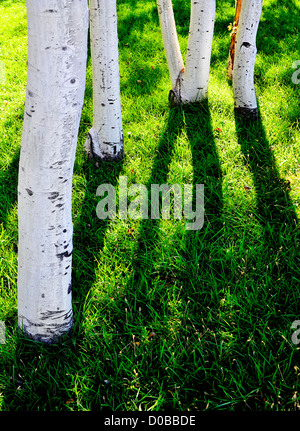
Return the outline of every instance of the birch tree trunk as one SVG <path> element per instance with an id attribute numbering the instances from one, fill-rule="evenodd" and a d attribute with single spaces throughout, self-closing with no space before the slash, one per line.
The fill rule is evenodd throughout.
<path id="1" fill-rule="evenodd" d="M 93 126 L 90 130 L 85 144 L 85 148 L 90 158 L 95 157 L 104 160 L 116 160 L 122 158 L 124 145 L 123 136 L 120 93 L 119 63 L 118 44 L 117 17 L 116 0 L 90 0 L 90 29 L 93 78 Z"/>
<path id="2" fill-rule="evenodd" d="M 20 329 L 35 340 L 51 343 L 64 334 L 71 330 L 73 324 L 71 296 L 72 241 L 73 232 L 71 208 L 72 177 L 79 125 L 84 97 L 87 50 L 88 14 L 87 0 L 27 0 L 28 34 L 28 71 L 24 121 L 19 170 L 18 199 L 19 234 L 18 281 L 18 324 Z"/>
<path id="3" fill-rule="evenodd" d="M 175 92 L 179 86 L 179 82 L 184 72 L 184 63 L 182 57 L 178 39 L 172 3 L 172 0 L 157 0 L 157 5 L 159 17 L 162 36 L 168 66 L 172 89 Z"/>
<path id="4" fill-rule="evenodd" d="M 241 0 L 240 11 L 238 22 L 233 55 L 232 60 L 232 76 L 235 110 L 241 116 L 249 118 L 257 118 L 257 102 L 254 83 L 254 72 L 256 55 L 257 51 L 256 44 L 256 37 L 262 11 L 262 0 Z M 240 0 L 237 4 L 239 7 Z"/>
<path id="5" fill-rule="evenodd" d="M 189 35 L 186 62 L 186 68 L 184 65 L 178 41 L 174 16 L 172 4 L 172 0 L 157 0 L 157 3 L 163 40 L 171 81 L 172 89 L 170 93 L 170 100 L 175 103 L 182 104 L 200 102 L 207 97 L 212 44 L 214 28 L 216 0 L 193 0 L 191 3 L 191 11 Z"/>
<path id="6" fill-rule="evenodd" d="M 191 102 L 196 102 L 207 98 L 212 45 L 214 29 L 216 6 L 216 0 L 193 0 L 191 6 L 191 14 L 189 35 L 187 52 L 186 65 L 184 76 L 183 91 L 184 101 Z"/>

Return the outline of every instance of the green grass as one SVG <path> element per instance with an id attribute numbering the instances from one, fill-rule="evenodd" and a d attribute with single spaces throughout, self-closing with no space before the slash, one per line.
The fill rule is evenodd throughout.
<path id="1" fill-rule="evenodd" d="M 300 211 L 300 148 L 299 111 L 300 87 L 292 83 L 292 63 L 299 58 L 300 1 L 266 0 L 257 42 L 258 52 L 255 75 L 261 119 L 252 125 L 243 124 L 234 116 L 232 89 L 225 80 L 230 35 L 227 28 L 234 16 L 233 1 L 223 0 L 218 2 L 208 102 L 204 107 L 170 108 L 167 101 L 170 84 L 154 0 L 118 0 L 122 105 L 126 152 L 123 162 L 97 165 L 86 160 L 83 145 L 92 120 L 91 62 L 89 57 L 85 102 L 80 129 L 73 184 L 74 246 L 73 273 L 73 296 L 75 323 L 73 336 L 53 346 L 46 346 L 26 339 L 17 331 L 17 174 L 25 95 L 27 45 L 25 1 L 2 0 L 0 6 L 0 59 L 6 66 L 6 84 L 0 88 L 0 319 L 6 323 L 6 345 L 0 345 L 0 410 L 192 410 L 273 410 L 299 410 L 300 370 L 300 350 L 291 341 L 291 323 L 300 318 L 299 296 L 300 290 L 299 221 Z M 178 183 L 205 184 L 205 222 L 202 229 L 196 232 L 186 231 L 183 220 L 125 220 L 101 221 L 96 216 L 96 188 L 103 183 L 117 184 L 120 175 L 127 175 L 129 184 Z M 187 46 L 189 1 L 173 0 L 180 43 L 184 54 Z"/>

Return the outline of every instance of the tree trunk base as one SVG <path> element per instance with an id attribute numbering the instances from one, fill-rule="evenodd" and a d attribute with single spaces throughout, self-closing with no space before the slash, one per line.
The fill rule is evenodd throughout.
<path id="1" fill-rule="evenodd" d="M 169 91 L 169 104 L 172 109 L 172 107 L 181 106 L 187 106 L 185 107 L 192 106 L 206 106 L 208 101 L 208 97 L 205 97 L 200 100 L 194 101 L 190 101 L 186 99 L 182 98 L 179 92 L 173 89 Z"/>
<path id="2" fill-rule="evenodd" d="M 85 150 L 89 159 L 95 159 L 103 161 L 117 161 L 122 160 L 124 152 L 124 143 L 123 138 L 117 143 L 112 143 L 104 142 L 106 148 L 111 148 L 111 152 L 104 152 L 100 140 L 99 134 L 96 130 L 92 128 L 89 132 L 87 136 L 86 141 L 84 145 Z"/>
<path id="3" fill-rule="evenodd" d="M 258 113 L 258 109 L 257 108 L 253 108 L 235 107 L 234 110 L 235 111 L 235 115 L 241 119 L 253 121 L 257 119 L 259 115 Z"/>
<path id="4" fill-rule="evenodd" d="M 172 107 L 180 105 L 183 105 L 182 100 L 179 94 L 175 90 L 171 89 L 169 93 L 169 94 L 168 98 L 170 106 Z"/>
<path id="5" fill-rule="evenodd" d="M 72 336 L 74 329 L 74 327 L 73 318 L 69 322 L 64 331 L 57 332 L 57 328 L 53 328 L 53 330 L 49 330 L 49 335 L 41 334 L 34 334 L 27 330 L 24 326 L 22 328 L 19 324 L 18 326 L 18 330 L 21 334 L 27 338 L 37 342 L 50 345 L 59 343 L 59 342 L 68 337 Z"/>

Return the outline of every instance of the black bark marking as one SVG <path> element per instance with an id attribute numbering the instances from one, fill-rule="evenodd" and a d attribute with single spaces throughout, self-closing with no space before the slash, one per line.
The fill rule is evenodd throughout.
<path id="1" fill-rule="evenodd" d="M 26 188 L 26 190 L 29 196 L 32 196 L 33 194 L 33 193 L 30 189 Z"/>
<path id="2" fill-rule="evenodd" d="M 52 166 L 59 165 L 60 166 L 65 163 L 69 161 L 65 159 L 66 160 L 62 160 L 54 163 Z"/>
<path id="3" fill-rule="evenodd" d="M 62 260 L 66 257 L 67 258 L 72 256 L 72 250 L 71 252 L 65 251 L 66 252 L 56 254 L 56 258 L 57 257 L 61 260 L 59 261 L 64 261 Z"/>
<path id="4" fill-rule="evenodd" d="M 57 310 L 53 311 L 49 310 L 43 313 L 42 314 L 41 320 L 46 320 L 50 318 L 52 320 L 59 319 L 64 316 L 61 315 L 66 312 L 64 311 L 66 310 L 59 310 L 59 307 Z M 56 325 L 58 324 L 53 324 Z M 67 312 L 66 314 L 68 314 Z"/>
<path id="5" fill-rule="evenodd" d="M 71 282 L 68 287 L 68 289 L 67 293 L 69 294 L 73 291 L 72 290 Z"/>
<path id="6" fill-rule="evenodd" d="M 59 193 L 57 192 L 51 192 L 51 195 L 47 198 L 50 200 L 55 200 L 59 197 Z"/>
<path id="7" fill-rule="evenodd" d="M 244 47 L 248 48 L 252 45 L 248 42 L 243 42 L 241 46 L 241 47 L 246 46 Z"/>

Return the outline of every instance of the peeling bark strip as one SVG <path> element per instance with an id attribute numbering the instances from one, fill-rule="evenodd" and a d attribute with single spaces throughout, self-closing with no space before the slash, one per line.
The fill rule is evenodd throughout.
<path id="1" fill-rule="evenodd" d="M 88 20 L 88 11 L 87 0 L 27 0 L 28 34 L 28 70 L 25 112 L 30 112 L 30 116 L 25 114 L 21 149 L 18 187 L 19 245 L 18 268 L 18 324 L 20 329 L 35 340 L 50 343 L 71 330 L 73 324 L 71 295 L 72 243 L 73 232 L 71 208 L 72 178 L 79 124 L 83 104 L 86 72 Z"/>
<path id="2" fill-rule="evenodd" d="M 104 160 L 117 160 L 122 158 L 124 145 L 123 136 L 120 93 L 119 61 L 118 46 L 117 21 L 117 15 L 116 0 L 90 0 L 90 20 L 91 50 L 93 74 L 93 126 L 86 139 L 85 148 L 90 158 L 95 157 Z"/>
<path id="3" fill-rule="evenodd" d="M 231 41 L 230 46 L 228 63 L 227 70 L 227 77 L 228 79 L 232 79 L 232 75 L 234 62 L 235 49 L 236 35 L 239 22 L 239 19 L 241 10 L 242 0 L 236 0 L 236 9 L 235 16 L 232 29 Z"/>
<path id="4" fill-rule="evenodd" d="M 254 69 L 257 50 L 256 45 L 256 37 L 262 11 L 262 0 L 242 0 L 238 26 L 235 43 L 232 81 L 233 81 L 234 100 L 236 112 L 244 117 L 257 118 L 257 103 L 254 84 Z"/>
<path id="5" fill-rule="evenodd" d="M 214 25 L 216 4 L 216 0 L 191 0 L 191 11 L 189 35 L 186 62 L 186 67 L 184 67 L 177 36 L 176 28 L 172 4 L 172 0 L 157 0 L 157 4 L 162 34 L 171 81 L 172 89 L 170 95 L 170 100 L 180 104 L 198 102 L 206 98 L 208 87 Z"/>

